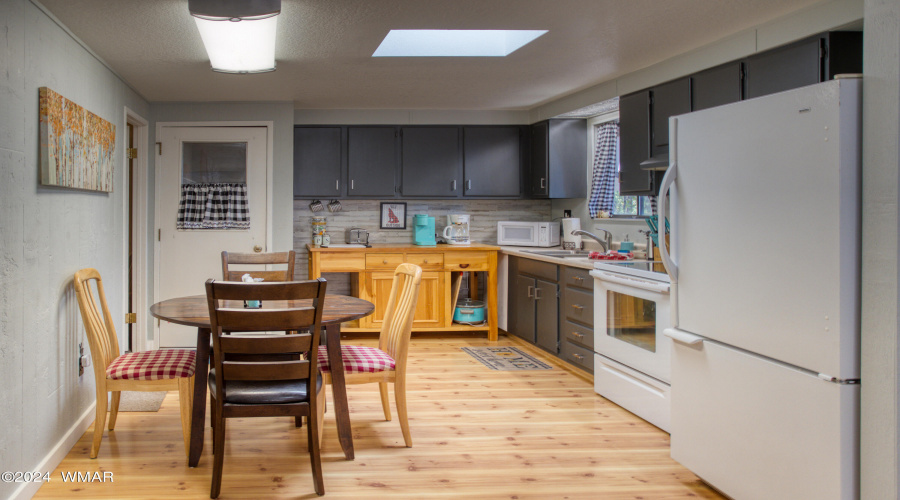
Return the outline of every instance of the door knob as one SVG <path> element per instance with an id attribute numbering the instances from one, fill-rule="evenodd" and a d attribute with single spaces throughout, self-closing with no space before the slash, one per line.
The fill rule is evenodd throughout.
<path id="1" fill-rule="evenodd" d="M 261 253 L 263 249 L 262 248 L 260 245 L 256 245 L 253 247 L 253 251 L 256 253 Z"/>

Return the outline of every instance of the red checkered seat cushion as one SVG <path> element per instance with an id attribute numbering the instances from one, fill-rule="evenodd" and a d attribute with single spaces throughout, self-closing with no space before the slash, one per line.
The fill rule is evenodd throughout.
<path id="1" fill-rule="evenodd" d="M 112 361 L 106 371 L 108 379 L 154 380 L 189 377 L 193 376 L 195 371 L 195 350 L 170 349 L 147 351 L 123 354 Z"/>
<path id="2" fill-rule="evenodd" d="M 376 348 L 350 345 L 341 346 L 342 361 L 345 373 L 372 373 L 393 370 L 396 364 L 394 359 L 382 350 Z M 321 371 L 325 372 L 330 371 L 327 352 L 325 346 L 320 346 L 317 353 L 318 357 L 318 365 Z"/>

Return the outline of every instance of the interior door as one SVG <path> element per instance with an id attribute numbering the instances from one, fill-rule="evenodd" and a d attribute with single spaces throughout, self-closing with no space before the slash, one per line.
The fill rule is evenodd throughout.
<path id="1" fill-rule="evenodd" d="M 158 289 L 157 300 L 205 293 L 204 283 L 208 278 L 222 279 L 221 251 L 242 252 L 265 251 L 267 236 L 267 127 L 162 127 L 160 135 L 161 149 L 157 186 L 157 226 L 159 230 Z M 231 228 L 178 228 L 179 205 L 182 198 L 182 185 L 202 185 L 215 186 L 246 183 L 246 198 L 249 215 L 249 227 Z M 158 338 L 160 347 L 196 347 L 196 329 L 161 321 L 159 327 Z M 208 210 L 197 206 L 195 210 Z"/>

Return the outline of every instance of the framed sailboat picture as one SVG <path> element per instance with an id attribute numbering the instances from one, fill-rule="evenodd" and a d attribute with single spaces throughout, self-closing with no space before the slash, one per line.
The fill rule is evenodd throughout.
<path id="1" fill-rule="evenodd" d="M 404 202 L 381 202 L 380 219 L 381 221 L 380 226 L 381 229 L 406 229 L 406 210 L 407 204 Z"/>

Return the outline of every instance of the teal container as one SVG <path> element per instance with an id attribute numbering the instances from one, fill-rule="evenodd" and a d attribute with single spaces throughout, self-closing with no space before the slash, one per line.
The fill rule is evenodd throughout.
<path id="1" fill-rule="evenodd" d="M 422 214 L 417 214 L 413 216 L 414 236 L 414 244 L 426 246 L 436 246 L 435 231 L 435 218 Z"/>

